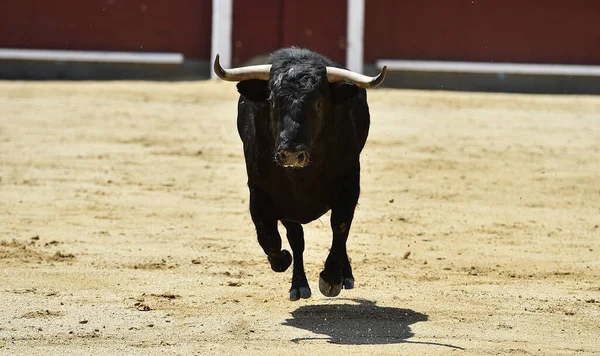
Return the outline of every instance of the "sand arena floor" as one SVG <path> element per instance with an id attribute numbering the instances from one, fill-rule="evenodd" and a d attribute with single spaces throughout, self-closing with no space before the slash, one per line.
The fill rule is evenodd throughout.
<path id="1" fill-rule="evenodd" d="M 316 283 L 331 241 L 327 216 L 305 227 L 307 243 L 305 262 L 314 297 L 293 303 L 286 299 L 291 273 L 273 274 L 260 248 L 247 210 L 248 198 L 241 145 L 235 129 L 237 95 L 233 84 L 208 81 L 185 83 L 114 82 L 110 83 L 0 82 L 0 354 L 131 354 L 326 355 L 493 354 L 577 355 L 600 354 L 600 97 L 546 96 L 378 90 L 369 92 L 372 120 L 371 133 L 362 157 L 362 192 L 348 245 L 355 272 L 356 288 L 331 299 L 320 296 Z"/>

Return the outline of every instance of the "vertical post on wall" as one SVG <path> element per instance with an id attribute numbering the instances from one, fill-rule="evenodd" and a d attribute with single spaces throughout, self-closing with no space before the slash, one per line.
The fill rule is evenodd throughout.
<path id="1" fill-rule="evenodd" d="M 358 73 L 362 73 L 363 69 L 363 53 L 365 1 L 363 0 L 347 0 L 347 35 L 346 58 L 346 67 L 349 69 Z"/>
<path id="2" fill-rule="evenodd" d="M 233 0 L 213 0 L 212 5 L 212 34 L 210 68 L 211 78 L 215 79 L 216 75 L 212 69 L 212 62 L 218 53 L 220 56 L 220 63 L 225 68 L 230 68 L 232 55 L 231 50 L 232 18 L 232 4 Z"/>

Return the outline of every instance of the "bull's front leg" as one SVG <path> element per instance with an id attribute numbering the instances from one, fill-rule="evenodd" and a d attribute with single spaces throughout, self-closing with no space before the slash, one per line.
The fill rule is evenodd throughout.
<path id="1" fill-rule="evenodd" d="M 277 228 L 277 218 L 271 202 L 268 196 L 263 192 L 258 189 L 250 187 L 250 211 L 253 222 L 256 228 L 258 242 L 267 256 L 273 271 L 278 272 L 284 272 L 291 265 L 292 257 L 289 251 L 281 249 L 282 245 L 281 237 Z"/>
<path id="2" fill-rule="evenodd" d="M 309 298 L 311 295 L 311 291 L 304 271 L 303 254 L 305 246 L 304 235 L 302 225 L 296 222 L 287 221 L 283 220 L 282 222 L 287 231 L 287 236 L 293 255 L 293 268 L 292 283 L 289 294 L 290 300 L 294 301 L 303 298 Z"/>
<path id="3" fill-rule="evenodd" d="M 345 181 L 343 182 L 341 191 L 333 205 L 331 216 L 331 226 L 333 234 L 332 246 L 329 254 L 326 260 L 324 270 L 320 273 L 319 288 L 322 294 L 328 297 L 334 297 L 338 295 L 343 287 L 347 289 L 353 288 L 354 284 L 354 279 L 346 248 L 346 244 L 358 199 L 360 192 L 360 170 L 358 168 L 347 175 Z"/>

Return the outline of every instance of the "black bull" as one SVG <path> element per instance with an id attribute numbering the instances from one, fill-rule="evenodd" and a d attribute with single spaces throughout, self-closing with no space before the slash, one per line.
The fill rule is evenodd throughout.
<path id="1" fill-rule="evenodd" d="M 276 51 L 271 55 L 267 65 L 237 68 L 229 70 L 222 69 L 216 57 L 214 69 L 218 76 L 225 80 L 238 82 L 239 99 L 237 124 L 244 151 L 250 196 L 250 211 L 260 245 L 268 257 L 272 269 L 277 272 L 284 272 L 294 260 L 292 282 L 289 296 L 291 300 L 311 297 L 311 291 L 304 271 L 303 254 L 305 245 L 302 224 L 309 223 L 331 210 L 332 245 L 319 280 L 320 291 L 326 296 L 333 297 L 338 295 L 342 288 L 351 289 L 355 283 L 346 249 L 346 244 L 360 192 L 360 154 L 365 144 L 369 129 L 370 117 L 365 88 L 378 86 L 385 78 L 385 69 L 376 77 L 368 77 L 343 69 L 332 61 L 316 53 L 304 49 L 287 48 Z M 277 226 L 279 220 L 285 226 L 293 258 L 287 250 L 282 250 L 282 242 Z"/>

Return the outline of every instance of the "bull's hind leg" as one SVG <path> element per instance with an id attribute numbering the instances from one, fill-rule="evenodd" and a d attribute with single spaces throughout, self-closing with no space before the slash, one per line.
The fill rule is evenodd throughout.
<path id="1" fill-rule="evenodd" d="M 347 289 L 352 289 L 354 285 L 354 280 L 349 259 L 347 255 L 346 244 L 354 214 L 360 191 L 359 178 L 359 168 L 355 171 L 347 175 L 339 195 L 332 207 L 331 220 L 331 226 L 333 234 L 332 246 L 329 254 L 326 260 L 324 270 L 320 273 L 319 288 L 322 294 L 329 297 L 334 297 L 338 295 L 343 287 Z"/>
<path id="2" fill-rule="evenodd" d="M 290 300 L 294 301 L 303 298 L 308 298 L 311 296 L 311 292 L 305 273 L 303 263 L 303 255 L 305 244 L 302 225 L 296 222 L 282 221 L 287 231 L 287 236 L 293 255 L 293 268 L 292 283 L 289 294 Z"/>
<path id="3" fill-rule="evenodd" d="M 256 189 L 250 188 L 250 213 L 255 226 L 259 243 L 268 257 L 272 270 L 276 272 L 284 272 L 291 265 L 292 257 L 289 251 L 281 249 L 282 245 L 281 238 L 277 228 L 277 220 L 270 199 L 263 193 Z"/>

